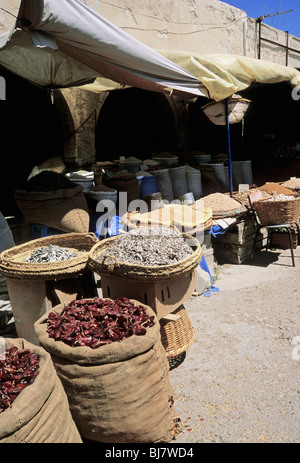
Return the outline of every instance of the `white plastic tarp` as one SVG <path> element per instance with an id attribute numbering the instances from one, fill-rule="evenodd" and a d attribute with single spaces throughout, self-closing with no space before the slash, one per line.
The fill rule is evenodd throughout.
<path id="1" fill-rule="evenodd" d="M 50 57 L 50 64 L 51 76 L 54 75 L 56 59 L 67 61 L 69 57 L 84 66 L 81 79 L 69 77 L 67 82 L 57 82 L 57 77 L 53 76 L 56 87 L 70 85 L 71 80 L 75 82 L 86 80 L 86 76 L 93 73 L 93 77 L 104 77 L 125 86 L 133 86 L 155 91 L 172 91 L 190 94 L 194 96 L 203 95 L 200 89 L 200 81 L 190 73 L 134 38 L 108 21 L 79 0 L 47 0 L 43 1 L 29 0 L 22 0 L 18 16 L 17 26 L 30 34 L 36 49 L 33 55 L 30 48 L 20 44 L 20 34 L 17 42 L 26 50 L 27 65 L 36 65 L 36 72 L 30 75 L 32 80 L 41 82 L 43 77 L 49 86 L 49 72 L 42 75 L 44 70 L 39 68 L 38 59 L 46 50 Z M 10 65 L 14 58 L 9 42 L 0 51 L 0 64 L 7 68 L 21 73 L 23 65 L 19 61 Z M 5 54 L 8 47 L 9 55 Z"/>
<path id="2" fill-rule="evenodd" d="M 102 17 L 79 0 L 22 0 L 19 13 L 14 12 L 20 19 L 17 24 L 22 30 L 9 30 L 0 39 L 0 64 L 12 72 L 40 86 L 55 88 L 87 84 L 83 88 L 97 92 L 107 91 L 128 86 L 133 86 L 154 91 L 167 92 L 171 90 L 186 97 L 201 96 L 220 101 L 249 87 L 256 82 L 266 84 L 279 83 L 285 81 L 296 87 L 300 84 L 300 72 L 294 68 L 248 57 L 225 54 L 198 54 L 171 50 L 155 51 L 140 42 Z M 9 11 L 9 0 L 2 0 L 7 3 L 6 7 Z"/>

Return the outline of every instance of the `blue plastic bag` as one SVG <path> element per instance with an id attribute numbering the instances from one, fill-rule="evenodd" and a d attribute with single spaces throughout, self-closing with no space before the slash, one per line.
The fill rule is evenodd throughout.
<path id="1" fill-rule="evenodd" d="M 205 271 L 209 274 L 211 283 L 211 287 L 209 291 L 205 292 L 204 295 L 205 297 L 209 297 L 211 296 L 211 292 L 219 292 L 219 288 L 215 287 L 212 283 L 213 283 L 213 279 L 210 272 L 209 268 L 205 259 L 203 255 L 200 262 L 200 268 Z"/>

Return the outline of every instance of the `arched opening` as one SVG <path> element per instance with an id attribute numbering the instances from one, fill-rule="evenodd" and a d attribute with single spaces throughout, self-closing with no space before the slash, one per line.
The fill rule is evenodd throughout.
<path id="1" fill-rule="evenodd" d="M 13 213 L 16 209 L 14 198 L 14 191 L 19 188 L 27 179 L 34 166 L 38 165 L 54 156 L 63 156 L 64 148 L 63 135 L 58 113 L 55 106 L 51 103 L 50 93 L 11 73 L 4 68 L 0 68 L 0 75 L 6 80 L 6 101 L 2 101 L 0 106 L 1 122 L 1 142 L 2 146 L 1 165 L 2 180 L 1 185 L 1 211 L 4 215 Z"/>
<path id="2" fill-rule="evenodd" d="M 111 92 L 107 97 L 100 111 L 96 127 L 95 141 L 96 155 L 96 161 L 103 161 L 116 159 L 120 156 L 134 156 L 140 159 L 145 159 L 151 155 L 164 151 L 176 151 L 178 148 L 178 137 L 174 115 L 167 99 L 163 94 L 142 90 L 135 88 L 130 88 Z"/>

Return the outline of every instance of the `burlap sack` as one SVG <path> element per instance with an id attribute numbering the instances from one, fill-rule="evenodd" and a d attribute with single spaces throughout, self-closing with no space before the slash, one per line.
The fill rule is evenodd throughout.
<path id="1" fill-rule="evenodd" d="M 136 200 L 140 198 L 140 192 L 139 183 L 137 178 L 135 174 L 132 174 L 128 172 L 120 171 L 121 172 L 115 173 L 113 177 L 104 178 L 102 183 L 110 188 L 117 190 L 119 193 L 123 192 L 127 194 L 127 204 L 129 205 L 131 201 Z"/>
<path id="2" fill-rule="evenodd" d="M 147 334 L 143 336 L 132 336 L 120 342 L 115 342 L 93 349 L 86 347 L 71 347 L 64 343 L 50 338 L 46 331 L 49 311 L 35 323 L 34 327 L 40 343 L 51 355 L 53 361 L 68 397 L 72 415 L 80 433 L 84 438 L 107 443 L 136 443 L 169 442 L 174 436 L 176 415 L 172 401 L 174 397 L 174 392 L 169 380 L 169 366 L 165 351 L 161 343 L 159 322 L 153 310 L 149 306 L 144 306 L 149 315 L 154 315 L 155 321 L 154 326 L 147 329 Z M 63 305 L 58 305 L 52 310 L 59 313 L 63 310 Z M 138 305 L 143 305 L 135 300 Z"/>
<path id="3" fill-rule="evenodd" d="M 39 372 L 33 383 L 22 391 L 12 404 L 12 406 L 0 414 L 0 443 L 81 443 L 82 440 L 71 415 L 69 408 L 68 399 L 54 368 L 50 355 L 42 348 L 34 345 L 21 338 L 16 339 L 2 338 L 5 342 L 5 349 L 16 346 L 20 349 L 29 349 L 34 353 L 39 355 Z"/>
<path id="4" fill-rule="evenodd" d="M 28 192 L 19 190 L 15 191 L 14 196 L 17 204 L 28 223 L 34 223 L 54 228 L 64 232 L 72 232 L 87 233 L 89 230 L 89 216 L 87 203 L 81 184 L 76 187 L 69 189 L 60 189 L 53 192 Z"/>

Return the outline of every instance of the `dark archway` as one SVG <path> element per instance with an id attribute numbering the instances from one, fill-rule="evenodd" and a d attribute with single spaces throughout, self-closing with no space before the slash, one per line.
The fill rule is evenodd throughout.
<path id="1" fill-rule="evenodd" d="M 0 211 L 5 215 L 13 214 L 16 207 L 14 196 L 14 191 L 19 188 L 27 179 L 33 167 L 56 155 L 63 155 L 63 136 L 60 121 L 55 106 L 52 104 L 50 94 L 46 91 L 11 73 L 0 67 L 0 75 L 6 79 L 6 101 L 0 101 L 1 127 L 1 166 L 2 180 L 0 189 L 1 199 Z"/>
<path id="2" fill-rule="evenodd" d="M 121 156 L 134 156 L 140 159 L 144 159 L 156 153 L 163 151 L 176 151 L 178 148 L 178 136 L 173 112 L 166 97 L 162 94 L 134 88 L 111 92 L 107 97 L 102 107 L 97 121 L 95 141 L 96 153 L 96 157 L 97 161 L 101 161 L 117 159 Z"/>

